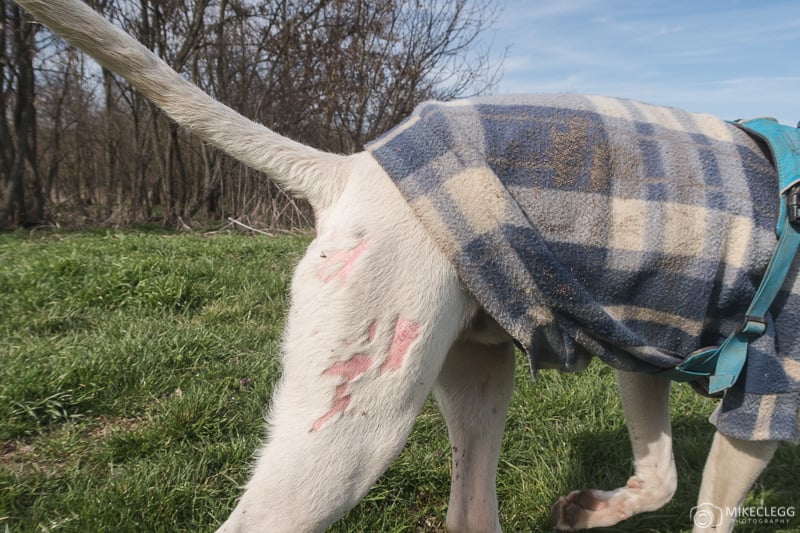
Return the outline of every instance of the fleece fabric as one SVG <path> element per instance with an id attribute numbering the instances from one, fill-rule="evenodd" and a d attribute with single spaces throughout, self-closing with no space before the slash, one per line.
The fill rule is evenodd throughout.
<path id="1" fill-rule="evenodd" d="M 405 121 L 366 147 L 392 178 L 430 235 L 454 266 L 463 284 L 529 356 L 532 371 L 553 366 L 573 371 L 585 355 L 598 357 L 616 369 L 651 372 L 673 367 L 694 350 L 721 343 L 741 321 L 776 245 L 777 175 L 764 147 L 738 128 L 714 117 L 618 99 L 573 95 L 537 95 L 482 98 L 422 105 Z M 768 317 L 767 333 L 751 345 L 745 370 L 736 385 L 728 391 L 711 420 L 721 432 L 742 439 L 799 441 L 797 417 L 800 393 L 800 285 L 797 261 Z"/>

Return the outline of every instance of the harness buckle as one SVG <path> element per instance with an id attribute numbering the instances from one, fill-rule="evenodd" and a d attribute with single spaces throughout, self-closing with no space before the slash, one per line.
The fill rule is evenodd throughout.
<path id="1" fill-rule="evenodd" d="M 787 217 L 790 223 L 800 223 L 800 182 L 788 190 L 786 199 L 787 213 Z"/>
<path id="2" fill-rule="evenodd" d="M 767 328 L 767 323 L 764 317 L 748 315 L 747 314 L 738 329 L 738 333 L 744 335 L 751 341 L 757 339 L 765 333 Z"/>

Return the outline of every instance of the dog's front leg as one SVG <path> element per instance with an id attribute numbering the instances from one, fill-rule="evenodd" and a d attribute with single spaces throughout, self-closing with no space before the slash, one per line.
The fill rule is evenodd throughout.
<path id="1" fill-rule="evenodd" d="M 705 467 L 698 502 L 694 515 L 694 533 L 719 533 L 732 531 L 735 521 L 734 509 L 741 505 L 751 486 L 767 465 L 778 447 L 778 441 L 746 441 L 727 436 L 717 432 L 714 437 L 713 443 Z"/>
<path id="2" fill-rule="evenodd" d="M 505 420 L 513 389 L 515 364 L 513 344 L 486 345 L 465 341 L 456 343 L 451 350 L 438 379 L 434 392 L 448 428 L 452 451 L 452 478 L 450 499 L 447 516 L 447 530 L 453 532 L 500 533 L 495 483 Z"/>
<path id="3" fill-rule="evenodd" d="M 553 524 L 556 529 L 569 531 L 594 527 L 610 526 L 635 514 L 660 508 L 672 498 L 677 486 L 677 476 L 672 451 L 671 429 L 669 407 L 670 380 L 643 374 L 618 371 L 617 376 L 623 408 L 629 431 L 634 457 L 635 474 L 628 481 L 626 486 L 612 491 L 589 490 L 575 491 L 557 502 L 553 510 Z"/>

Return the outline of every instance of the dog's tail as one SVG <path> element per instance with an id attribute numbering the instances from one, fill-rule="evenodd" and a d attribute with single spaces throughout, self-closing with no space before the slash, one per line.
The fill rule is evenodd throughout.
<path id="1" fill-rule="evenodd" d="M 232 109 L 217 101 L 185 79 L 144 46 L 79 0 L 14 0 L 22 7 L 73 45 L 89 54 L 105 67 L 124 77 L 146 97 L 162 109 L 176 122 L 252 168 L 264 172 L 289 191 L 308 200 L 316 208 L 324 208 L 332 202 L 343 187 L 346 176 L 339 163 L 345 157 L 320 151 L 284 137 L 244 117 Z"/>

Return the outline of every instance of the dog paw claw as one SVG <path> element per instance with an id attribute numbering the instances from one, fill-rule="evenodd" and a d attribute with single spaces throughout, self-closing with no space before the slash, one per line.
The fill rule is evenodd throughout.
<path id="1" fill-rule="evenodd" d="M 581 520 L 582 515 L 588 511 L 591 512 L 596 510 L 602 506 L 602 502 L 593 497 L 592 491 L 574 491 L 564 497 L 561 497 L 553 507 L 551 514 L 551 523 L 554 530 L 565 531 L 574 531 L 578 529 L 578 525 L 585 520 Z"/>

